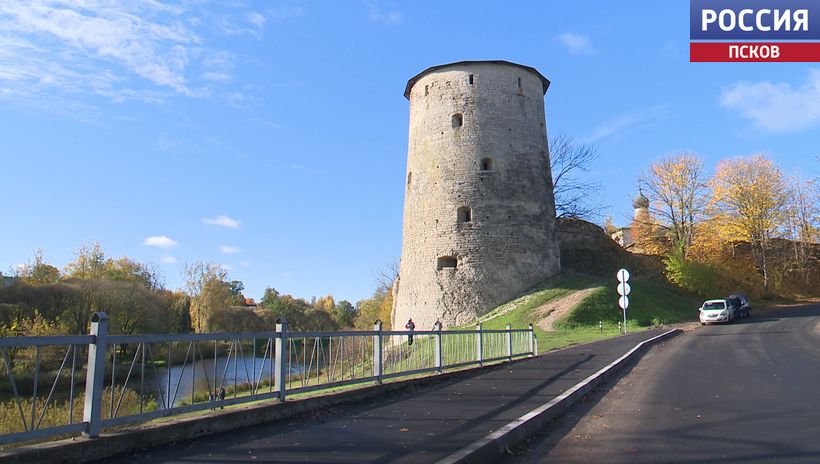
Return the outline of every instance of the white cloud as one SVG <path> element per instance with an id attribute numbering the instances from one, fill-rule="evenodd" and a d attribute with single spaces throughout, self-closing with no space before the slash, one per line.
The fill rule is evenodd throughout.
<path id="1" fill-rule="evenodd" d="M 723 89 L 721 94 L 720 103 L 723 107 L 737 112 L 742 116 L 752 121 L 755 126 L 773 132 L 792 132 L 806 129 L 818 125 L 820 121 L 820 69 L 812 69 L 809 73 L 805 83 L 799 87 L 793 87 L 787 83 L 775 83 L 764 81 L 754 83 L 744 82 L 738 82 Z"/>
<path id="2" fill-rule="evenodd" d="M 224 215 L 221 215 L 213 219 L 207 218 L 202 219 L 203 224 L 220 226 L 233 229 L 238 229 L 242 223 L 238 220 L 234 219 Z"/>
<path id="3" fill-rule="evenodd" d="M 225 245 L 220 245 L 219 249 L 222 253 L 227 254 L 234 254 L 240 252 L 240 250 L 238 247 Z"/>
<path id="4" fill-rule="evenodd" d="M 263 30 L 267 19 L 263 14 L 256 12 L 250 12 L 247 16 L 248 22 L 255 26 L 257 30 L 260 35 Z"/>
<path id="5" fill-rule="evenodd" d="M 220 265 L 224 270 L 229 271 L 233 270 L 234 269 L 232 265 L 226 264 L 220 264 Z"/>
<path id="6" fill-rule="evenodd" d="M 178 242 L 168 237 L 164 236 L 151 236 L 144 239 L 143 245 L 156 247 L 168 249 L 177 246 Z"/>
<path id="7" fill-rule="evenodd" d="M 371 21 L 387 25 L 399 25 L 403 20 L 403 15 L 399 10 L 384 11 L 376 5 L 371 3 L 372 4 L 368 4 L 368 16 Z"/>
<path id="8" fill-rule="evenodd" d="M 302 15 L 301 8 L 283 8 L 269 12 L 254 12 L 241 2 L 223 6 L 214 1 L 197 2 L 185 1 L 173 6 L 154 0 L 0 0 L 0 98 L 12 98 L 56 111 L 63 107 L 68 114 L 79 113 L 70 107 L 84 95 L 97 95 L 115 102 L 134 100 L 155 103 L 174 95 L 202 98 L 229 95 L 224 86 L 233 81 L 234 55 L 214 47 L 208 39 L 218 32 L 260 36 L 268 19 Z M 222 21 L 238 23 L 236 28 L 220 27 Z M 81 116 L 91 114 L 90 110 L 79 111 Z M 215 5 L 220 14 L 210 11 Z"/>
<path id="9" fill-rule="evenodd" d="M 274 19 L 279 20 L 299 17 L 303 16 L 304 12 L 303 7 L 296 5 L 298 6 L 286 6 L 278 8 L 273 9 L 269 11 L 269 16 Z"/>
<path id="10" fill-rule="evenodd" d="M 240 264 L 241 266 L 246 268 L 251 267 L 251 262 L 242 260 L 244 261 L 240 261 Z"/>
<path id="11" fill-rule="evenodd" d="M 168 256 L 166 255 L 161 257 L 160 262 L 164 263 L 165 264 L 175 264 L 178 262 L 176 258 L 172 256 Z"/>
<path id="12" fill-rule="evenodd" d="M 87 77 L 96 76 L 99 66 L 112 73 L 112 65 L 122 66 L 132 73 L 157 85 L 188 95 L 193 94 L 185 77 L 185 70 L 191 59 L 192 47 L 200 43 L 199 37 L 180 22 L 178 17 L 184 10 L 157 2 L 142 2 L 90 0 L 76 4 L 57 0 L 6 0 L 0 3 L 0 19 L 3 24 L 0 32 L 7 43 L 18 42 L 19 46 L 6 49 L 6 53 L 20 61 L 15 63 L 4 60 L 1 67 L 32 72 L 25 81 L 47 79 L 52 85 L 72 74 Z M 103 85 L 111 85 L 121 78 L 110 75 Z M 55 67 L 65 68 L 61 73 L 52 73 Z M 66 82 L 71 85 L 82 85 L 82 82 Z M 31 43 L 41 44 L 32 49 Z"/>
<path id="13" fill-rule="evenodd" d="M 597 53 L 597 50 L 593 47 L 592 42 L 590 37 L 585 35 L 573 33 L 564 33 L 555 37 L 555 40 L 562 44 L 566 48 L 569 53 L 577 55 L 589 55 Z"/>
<path id="14" fill-rule="evenodd" d="M 202 59 L 203 70 L 202 78 L 208 81 L 224 83 L 233 79 L 232 73 L 235 57 L 229 52 L 220 51 L 210 54 Z"/>
<path id="15" fill-rule="evenodd" d="M 621 131 L 636 127 L 645 127 L 650 125 L 658 119 L 664 117 L 667 113 L 666 107 L 662 106 L 657 106 L 647 109 L 637 110 L 621 114 L 609 120 L 594 128 L 589 135 L 581 141 L 585 143 L 592 143 L 611 136 Z"/>

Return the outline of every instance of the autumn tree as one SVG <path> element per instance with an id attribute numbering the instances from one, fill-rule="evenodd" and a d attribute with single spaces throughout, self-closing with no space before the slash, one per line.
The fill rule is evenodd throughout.
<path id="1" fill-rule="evenodd" d="M 123 257 L 118 259 L 105 259 L 101 275 L 104 278 L 116 281 L 125 281 L 139 285 L 151 291 L 160 290 L 163 286 L 163 278 L 155 266 L 138 262 L 127 257 Z"/>
<path id="2" fill-rule="evenodd" d="M 261 301 L 260 306 L 264 312 L 273 315 L 273 319 L 280 317 L 287 319 L 290 329 L 295 331 L 324 330 L 334 330 L 338 328 L 332 315 L 333 308 L 330 313 L 324 309 L 330 307 L 332 296 L 325 297 L 314 301 L 312 305 L 303 299 L 294 297 L 290 295 L 282 295 L 273 288 L 267 288 Z"/>
<path id="3" fill-rule="evenodd" d="M 564 135 L 555 136 L 550 142 L 549 147 L 550 166 L 552 177 L 552 186 L 556 213 L 556 217 L 569 217 L 589 219 L 601 212 L 602 206 L 594 204 L 589 200 L 602 188 L 599 182 L 584 179 L 583 173 L 589 171 L 598 156 L 597 147 L 590 145 L 576 144 L 572 138 Z"/>
<path id="4" fill-rule="evenodd" d="M 787 220 L 788 234 L 793 243 L 794 253 L 794 262 L 796 270 L 804 284 L 809 284 L 811 272 L 815 266 L 812 254 L 812 244 L 820 242 L 820 198 L 820 181 L 816 179 L 805 181 L 798 176 L 793 179 L 787 211 Z"/>
<path id="5" fill-rule="evenodd" d="M 167 332 L 170 322 L 166 315 L 161 296 L 148 288 L 127 281 L 108 279 L 101 279 L 82 283 L 86 286 L 92 283 L 100 305 L 110 317 L 112 333 L 126 334 Z"/>
<path id="6" fill-rule="evenodd" d="M 353 327 L 356 316 L 356 311 L 354 306 L 347 300 L 340 300 L 335 306 L 331 315 L 336 324 L 340 328 L 348 328 Z"/>
<path id="7" fill-rule="evenodd" d="M 34 251 L 33 260 L 18 270 L 18 277 L 25 283 L 33 285 L 39 285 L 52 284 L 58 282 L 61 276 L 58 268 L 45 262 L 43 256 L 43 252 L 40 248 Z"/>
<path id="8" fill-rule="evenodd" d="M 651 164 L 648 169 L 640 174 L 639 181 L 646 193 L 649 203 L 648 214 L 654 221 L 652 225 L 659 227 L 670 243 L 672 250 L 681 250 L 686 259 L 688 250 L 692 245 L 697 223 L 703 219 L 708 201 L 708 184 L 701 159 L 690 153 L 681 153 L 669 156 Z"/>
<path id="9" fill-rule="evenodd" d="M 238 280 L 232 280 L 227 283 L 228 288 L 233 298 L 233 304 L 238 305 L 244 305 L 245 301 L 245 297 L 243 293 L 245 288 L 243 282 Z"/>
<path id="10" fill-rule="evenodd" d="M 329 314 L 332 312 L 336 305 L 335 301 L 332 295 L 327 295 L 316 300 L 313 305 L 315 309 L 327 312 Z"/>
<path id="11" fill-rule="evenodd" d="M 354 324 L 356 328 L 364 330 L 372 330 L 373 324 L 379 318 L 380 320 L 382 305 L 387 297 L 387 287 L 379 286 L 374 293 L 372 297 L 358 301 L 356 305 L 356 309 L 357 315 Z M 382 320 L 383 324 L 386 321 Z"/>
<path id="12" fill-rule="evenodd" d="M 190 313 L 191 299 L 189 295 L 182 290 L 173 291 L 163 290 L 161 293 L 165 301 L 165 305 L 168 309 L 169 327 L 169 331 L 173 333 L 188 333 L 192 331 L 192 325 Z"/>
<path id="13" fill-rule="evenodd" d="M 761 154 L 748 158 L 740 157 L 721 161 L 717 166 L 715 175 L 712 181 L 712 203 L 719 226 L 725 228 L 726 235 L 735 239 L 748 241 L 751 245 L 756 266 L 763 279 L 763 292 L 768 295 L 770 288 L 769 250 L 772 238 L 778 236 L 783 228 L 785 211 L 789 198 L 787 186 L 780 169 L 772 160 Z"/>
<path id="14" fill-rule="evenodd" d="M 91 242 L 87 244 L 84 244 L 76 254 L 76 259 L 67 265 L 64 271 L 65 276 L 68 278 L 82 279 L 87 280 L 101 278 L 105 272 L 105 254 L 102 248 L 98 242 Z"/>
<path id="15" fill-rule="evenodd" d="M 618 227 L 615 226 L 613 219 L 611 215 L 608 215 L 604 220 L 602 227 L 607 234 L 610 237 L 618 231 Z"/>
<path id="16" fill-rule="evenodd" d="M 213 310 L 229 307 L 235 299 L 227 282 L 227 271 L 219 264 L 198 261 L 192 264 L 186 264 L 182 272 L 185 279 L 185 287 L 191 299 L 190 307 L 191 323 L 196 333 L 210 332 L 210 320 Z"/>

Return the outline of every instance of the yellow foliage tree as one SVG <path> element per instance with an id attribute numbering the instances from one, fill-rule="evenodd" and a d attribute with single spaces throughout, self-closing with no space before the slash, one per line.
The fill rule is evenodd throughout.
<path id="1" fill-rule="evenodd" d="M 392 330 L 392 319 L 393 299 L 393 295 L 392 286 L 385 290 L 385 296 L 380 303 L 378 313 L 378 317 L 383 323 L 383 330 Z"/>
<path id="2" fill-rule="evenodd" d="M 55 283 L 60 279 L 60 271 L 56 267 L 45 262 L 43 256 L 43 250 L 37 249 L 34 254 L 34 257 L 32 262 L 23 266 L 19 271 L 19 276 L 23 282 L 32 285 L 43 285 Z"/>
<path id="3" fill-rule="evenodd" d="M 693 241 L 697 223 L 702 220 L 708 203 L 707 186 L 702 160 L 692 153 L 682 153 L 667 157 L 651 164 L 648 170 L 642 173 L 639 178 L 645 188 L 650 203 L 649 212 L 654 220 L 654 225 L 660 228 L 671 247 L 682 247 L 685 258 Z"/>
<path id="4" fill-rule="evenodd" d="M 324 311 L 330 314 L 334 309 L 336 305 L 335 301 L 333 296 L 329 294 L 329 295 L 317 299 L 313 306 L 316 309 Z"/>
<path id="5" fill-rule="evenodd" d="M 211 317 L 215 311 L 224 309 L 230 306 L 233 300 L 227 280 L 227 271 L 218 264 L 212 263 L 197 262 L 185 266 L 183 272 L 186 288 L 191 299 L 190 310 L 190 316 L 192 327 L 196 333 L 210 332 Z"/>
<path id="6" fill-rule="evenodd" d="M 740 157 L 721 161 L 717 166 L 715 175 L 712 181 L 713 194 L 711 203 L 717 225 L 724 237 L 730 240 L 747 241 L 751 244 L 756 265 L 763 278 L 763 293 L 769 293 L 770 275 L 767 253 L 770 247 L 770 240 L 778 235 L 784 224 L 784 218 L 789 198 L 787 187 L 780 169 L 775 163 L 764 155 L 759 154 L 748 158 Z"/>
<path id="7" fill-rule="evenodd" d="M 106 258 L 105 254 L 100 244 L 96 241 L 83 245 L 76 254 L 77 258 L 66 266 L 64 273 L 67 278 L 73 278 L 86 280 L 103 278 L 105 271 Z"/>
<path id="8" fill-rule="evenodd" d="M 640 253 L 652 255 L 663 255 L 670 251 L 670 247 L 663 232 L 664 229 L 651 217 L 648 211 L 644 209 L 636 214 L 630 226 L 630 230 L 634 244 L 634 251 Z"/>

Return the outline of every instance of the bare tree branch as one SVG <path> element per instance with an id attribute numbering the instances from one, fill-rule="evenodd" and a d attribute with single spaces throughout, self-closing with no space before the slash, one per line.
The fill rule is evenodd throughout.
<path id="1" fill-rule="evenodd" d="M 583 179 L 581 174 L 588 171 L 598 156 L 597 147 L 590 145 L 576 145 L 571 137 L 564 135 L 559 135 L 550 140 L 550 164 L 552 175 L 556 214 L 557 217 L 571 217 L 589 219 L 600 215 L 604 205 L 590 203 L 595 193 L 601 190 L 600 182 Z"/>

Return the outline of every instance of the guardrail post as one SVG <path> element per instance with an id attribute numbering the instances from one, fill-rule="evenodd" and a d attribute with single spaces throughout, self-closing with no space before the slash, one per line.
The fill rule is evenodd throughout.
<path id="1" fill-rule="evenodd" d="M 477 350 L 476 357 L 479 365 L 483 365 L 483 342 L 482 338 L 483 338 L 482 326 L 479 322 L 476 327 L 477 335 Z"/>
<path id="2" fill-rule="evenodd" d="M 107 337 L 109 330 L 109 317 L 103 312 L 96 312 L 91 319 L 91 334 L 95 339 L 89 346 L 84 405 L 83 420 L 87 426 L 83 434 L 86 438 L 99 438 L 102 404 L 102 396 L 104 385 L 105 366 L 107 347 Z"/>
<path id="3" fill-rule="evenodd" d="M 538 341 L 537 337 L 533 337 L 534 341 L 533 348 L 533 355 L 536 356 L 538 355 Z"/>
<path id="4" fill-rule="evenodd" d="M 507 322 L 506 327 L 506 341 L 507 357 L 508 361 L 512 361 L 512 339 L 511 324 Z"/>
<path id="5" fill-rule="evenodd" d="M 442 326 L 441 322 L 437 320 L 434 326 L 434 330 L 436 333 L 434 334 L 435 352 L 435 366 L 438 373 L 442 373 L 443 366 L 442 351 L 442 337 L 441 332 Z"/>
<path id="6" fill-rule="evenodd" d="M 278 399 L 283 403 L 286 398 L 286 384 L 285 379 L 287 368 L 287 358 L 286 353 L 288 341 L 288 326 L 286 318 L 281 317 L 276 320 L 275 360 L 274 375 L 275 389 L 278 394 Z"/>
<path id="7" fill-rule="evenodd" d="M 375 320 L 373 328 L 374 333 L 373 338 L 373 376 L 377 378 L 377 383 L 381 385 L 384 370 L 383 361 L 383 343 L 382 326 L 383 324 L 381 320 Z"/>
<path id="8" fill-rule="evenodd" d="M 529 324 L 528 345 L 528 350 L 530 354 L 530 356 L 534 356 L 535 354 L 535 350 L 534 329 L 533 324 Z"/>

